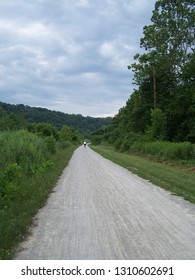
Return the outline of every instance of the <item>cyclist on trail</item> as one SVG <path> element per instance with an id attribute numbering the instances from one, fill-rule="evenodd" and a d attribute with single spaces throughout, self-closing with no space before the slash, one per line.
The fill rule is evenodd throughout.
<path id="1" fill-rule="evenodd" d="M 84 140 L 84 148 L 86 148 L 86 144 L 87 144 Z"/>

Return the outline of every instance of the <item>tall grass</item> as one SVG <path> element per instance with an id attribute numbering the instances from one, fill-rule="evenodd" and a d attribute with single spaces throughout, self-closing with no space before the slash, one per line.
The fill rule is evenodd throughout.
<path id="1" fill-rule="evenodd" d="M 151 155 L 154 157 L 164 160 L 194 160 L 195 158 L 195 146 L 192 144 L 188 142 L 179 143 L 175 143 L 164 141 L 147 142 L 147 141 L 137 141 L 129 145 L 128 149 L 131 153 L 145 155 Z"/>
<path id="2" fill-rule="evenodd" d="M 15 245 L 23 239 L 32 220 L 32 218 L 40 207 L 43 206 L 51 190 L 55 184 L 63 169 L 67 164 L 73 152 L 76 147 L 71 145 L 65 149 L 59 148 L 51 138 L 39 137 L 26 131 L 19 131 L 15 132 L 1 132 L 0 135 L 0 259 L 9 259 L 13 257 Z"/>
<path id="3" fill-rule="evenodd" d="M 21 166 L 23 171 L 27 171 L 29 165 L 40 165 L 44 160 L 49 159 L 50 155 L 51 155 L 49 150 L 47 146 L 46 138 L 41 138 L 34 134 L 32 134 L 24 130 L 13 132 L 0 132 L 0 168 L 4 170 L 8 163 L 15 163 Z"/>

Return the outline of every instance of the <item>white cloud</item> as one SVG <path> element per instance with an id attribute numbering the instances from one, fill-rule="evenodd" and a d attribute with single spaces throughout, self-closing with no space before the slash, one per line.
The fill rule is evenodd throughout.
<path id="1" fill-rule="evenodd" d="M 16 31 L 17 34 L 18 32 L 18 35 L 33 39 L 47 39 L 51 37 L 53 37 L 53 35 L 47 26 L 40 22 L 33 22 L 27 26 L 23 26 L 19 27 Z"/>
<path id="2" fill-rule="evenodd" d="M 93 116 L 114 115 L 126 102 L 132 89 L 132 73 L 127 70 L 127 66 L 132 62 L 134 54 L 139 52 L 139 40 L 142 34 L 142 29 L 148 22 L 153 10 L 155 0 L 141 0 L 137 1 L 129 0 L 111 0 L 99 1 L 79 0 L 75 1 L 69 0 L 38 0 L 34 1 L 16 0 L 3 1 L 1 2 L 0 17 L 0 34 L 1 38 L 0 47 L 0 100 L 9 103 L 22 103 L 33 106 L 41 106 L 70 113 L 79 113 Z"/>
<path id="3" fill-rule="evenodd" d="M 89 5 L 89 1 L 87 0 L 77 0 L 76 5 L 84 7 L 87 7 Z"/>

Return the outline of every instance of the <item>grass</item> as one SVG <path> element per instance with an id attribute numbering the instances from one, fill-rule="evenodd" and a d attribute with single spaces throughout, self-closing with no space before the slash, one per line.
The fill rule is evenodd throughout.
<path id="1" fill-rule="evenodd" d="M 189 142 L 175 143 L 170 142 L 166 141 L 155 141 L 151 142 L 136 142 L 132 144 L 129 148 L 130 153 L 138 153 L 142 155 L 151 155 L 154 157 L 164 160 L 188 161 L 192 161 L 195 160 L 195 146 Z"/>
<path id="2" fill-rule="evenodd" d="M 4 205 L 0 209 L 0 259 L 12 259 L 14 254 L 15 250 L 17 244 L 22 241 L 28 232 L 28 229 L 32 222 L 32 218 L 37 212 L 45 203 L 52 189 L 55 185 L 64 168 L 68 163 L 76 146 L 70 146 L 65 149 L 60 149 L 58 148 L 55 154 L 51 155 L 50 162 L 52 162 L 52 165 L 45 167 L 42 172 L 38 172 L 33 176 L 23 176 L 20 184 L 20 188 L 16 188 L 16 190 L 12 190 L 11 195 L 4 199 Z"/>
<path id="3" fill-rule="evenodd" d="M 194 204 L 195 202 L 195 173 L 192 168 L 176 165 L 172 166 L 172 163 L 168 164 L 166 161 L 166 164 L 162 162 L 160 163 L 144 157 L 132 155 L 115 151 L 113 147 L 109 146 L 91 146 L 91 148 L 106 158 L 120 165 L 143 178 L 148 180 L 158 186 L 170 191 L 172 194 L 180 196 Z"/>

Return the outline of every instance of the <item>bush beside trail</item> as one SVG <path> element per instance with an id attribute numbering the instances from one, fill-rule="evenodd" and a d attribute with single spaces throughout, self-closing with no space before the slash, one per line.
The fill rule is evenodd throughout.
<path id="1" fill-rule="evenodd" d="M 105 132 L 97 132 L 92 135 L 92 144 L 95 145 L 105 145 L 105 144 L 114 146 L 117 151 L 146 156 L 151 156 L 158 159 L 162 160 L 179 161 L 195 161 L 195 144 L 188 142 L 174 142 L 158 140 L 151 139 L 150 135 L 144 134 L 139 134 L 131 132 L 127 135 L 119 136 L 120 135 L 115 135 L 109 131 L 107 133 L 106 129 Z"/>
<path id="2" fill-rule="evenodd" d="M 21 170 L 24 174 L 29 175 L 33 172 L 33 169 L 37 169 L 47 160 L 48 160 L 51 155 L 51 150 L 49 146 L 48 138 L 41 138 L 34 134 L 28 132 L 24 130 L 13 132 L 0 132 L 0 151 L 1 155 L 0 162 L 0 170 L 4 170 L 8 164 L 14 163 L 20 166 Z"/>
<path id="3" fill-rule="evenodd" d="M 34 216 L 40 207 L 43 206 L 51 190 L 55 184 L 62 171 L 68 162 L 76 146 L 71 143 L 65 146 L 59 145 L 55 138 L 53 136 L 41 137 L 36 134 L 31 133 L 25 130 L 20 130 L 16 131 L 6 131 L 0 132 L 0 217 L 0 259 L 9 259 L 13 257 L 15 245 L 23 239 Z"/>

